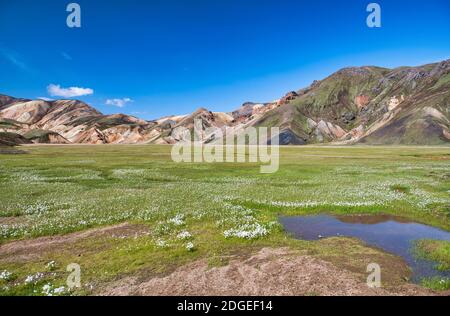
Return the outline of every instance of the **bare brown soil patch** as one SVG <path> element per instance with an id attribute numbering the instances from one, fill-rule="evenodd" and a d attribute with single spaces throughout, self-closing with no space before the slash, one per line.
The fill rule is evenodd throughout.
<path id="1" fill-rule="evenodd" d="M 86 240 L 102 238 L 118 238 L 137 237 L 145 235 L 149 233 L 148 227 L 144 225 L 131 224 L 127 223 L 123 223 L 117 225 L 100 228 L 92 229 L 86 231 L 73 233 L 65 235 L 61 235 L 49 237 L 41 237 L 33 239 L 15 241 L 1 245 L 0 246 L 0 262 L 16 262 L 25 261 L 40 257 L 43 253 L 50 252 L 55 252 L 59 250 L 64 250 L 68 247 L 82 241 Z"/>
<path id="2" fill-rule="evenodd" d="M 369 247 L 356 238 L 327 238 L 317 242 L 322 246 L 316 249 L 320 250 L 308 253 L 317 255 L 317 257 L 333 264 L 339 268 L 347 270 L 355 274 L 361 281 L 365 281 L 367 275 L 366 268 L 371 263 L 375 263 L 379 264 L 382 270 L 382 280 L 384 285 L 389 286 L 393 286 L 403 284 L 411 277 L 411 270 L 402 258 L 392 254 L 387 253 L 382 250 L 375 247 Z"/>
<path id="3" fill-rule="evenodd" d="M 300 254 L 287 248 L 265 248 L 250 257 L 233 259 L 225 266 L 209 268 L 206 260 L 200 260 L 180 267 L 168 275 L 159 277 L 149 277 L 146 281 L 136 277 L 128 277 L 112 283 L 96 294 L 103 295 L 148 295 L 152 296 L 167 295 L 191 295 L 195 296 L 210 295 L 237 295 L 241 296 L 276 295 L 431 295 L 436 293 L 410 284 L 405 284 L 398 287 L 373 289 L 368 287 L 357 274 L 337 267 L 333 264 L 312 256 Z"/>
<path id="4" fill-rule="evenodd" d="M 12 216 L 10 217 L 0 217 L 0 225 L 13 225 L 22 224 L 26 222 L 26 219 L 23 217 Z"/>

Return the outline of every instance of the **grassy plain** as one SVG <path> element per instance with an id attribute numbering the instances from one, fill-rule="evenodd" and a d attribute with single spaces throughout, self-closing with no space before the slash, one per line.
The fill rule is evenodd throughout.
<path id="1" fill-rule="evenodd" d="M 212 266 L 225 264 L 229 255 L 249 253 L 263 247 L 289 246 L 305 253 L 323 258 L 347 269 L 362 273 L 374 255 L 381 261 L 398 260 L 349 238 L 333 238 L 316 242 L 294 240 L 278 225 L 277 216 L 285 215 L 322 213 L 341 214 L 388 214 L 399 215 L 450 231 L 450 147 L 282 147 L 279 172 L 272 174 L 259 174 L 259 163 L 173 163 L 170 156 L 171 147 L 151 145 L 55 146 L 23 146 L 28 153 L 20 155 L 0 155 L 0 248 L 19 240 L 40 240 L 44 241 L 26 254 L 0 256 L 0 294 L 58 295 L 57 288 L 65 285 L 67 264 L 74 262 L 82 267 L 83 287 L 71 294 L 94 294 L 104 284 L 128 275 L 164 275 L 182 264 L 205 257 Z M 50 236 L 66 236 L 128 222 L 125 233 L 119 229 L 115 235 L 90 235 L 50 246 L 52 239 L 41 239 Z M 393 270 L 386 283 L 402 282 Z M 41 289 L 49 283 L 48 291 Z"/>

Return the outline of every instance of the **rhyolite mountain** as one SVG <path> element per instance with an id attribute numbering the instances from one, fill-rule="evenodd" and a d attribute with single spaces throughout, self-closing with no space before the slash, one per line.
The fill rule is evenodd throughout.
<path id="1" fill-rule="evenodd" d="M 404 67 L 393 69 L 374 67 L 355 67 L 342 69 L 321 81 L 317 81 L 307 88 L 292 93 L 287 97 L 292 98 L 276 109 L 267 113 L 256 122 L 255 126 L 280 126 L 290 142 L 305 143 L 327 142 L 381 144 L 442 144 L 450 141 L 449 127 L 450 109 L 450 59 L 442 62 L 418 67 Z"/>
<path id="2" fill-rule="evenodd" d="M 85 103 L 75 100 L 60 100 L 52 101 L 20 99 L 0 94 L 0 144 L 48 143 L 65 144 L 76 143 L 97 144 L 120 143 L 129 144 L 140 143 L 173 144 L 181 139 L 184 128 L 193 129 L 195 119 L 201 120 L 202 128 L 215 127 L 223 129 L 227 127 L 238 133 L 248 127 L 280 127 L 280 143 L 286 145 L 297 145 L 321 143 L 348 144 L 391 144 L 436 145 L 450 143 L 450 59 L 441 62 L 415 67 L 401 67 L 392 69 L 370 66 L 344 68 L 322 80 L 313 82 L 309 87 L 290 92 L 280 99 L 272 102 L 262 103 L 247 102 L 231 113 L 213 112 L 201 108 L 189 115 L 169 116 L 152 121 L 148 121 L 124 114 L 104 115 Z"/>

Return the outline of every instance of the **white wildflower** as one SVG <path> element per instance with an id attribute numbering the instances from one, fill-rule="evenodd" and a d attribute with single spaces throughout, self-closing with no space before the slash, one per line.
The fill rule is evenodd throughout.
<path id="1" fill-rule="evenodd" d="M 161 239 L 158 239 L 156 242 L 157 247 L 164 248 L 168 247 L 168 245 L 166 241 Z"/>
<path id="2" fill-rule="evenodd" d="M 5 270 L 0 273 L 0 280 L 2 280 L 9 281 L 12 277 L 12 273 Z"/>
<path id="3" fill-rule="evenodd" d="M 195 250 L 195 247 L 193 243 L 192 242 L 188 242 L 186 245 L 186 249 L 189 251 L 191 251 Z"/>
<path id="4" fill-rule="evenodd" d="M 54 294 L 63 294 L 66 290 L 64 286 L 60 286 L 62 287 L 55 288 L 53 291 Z"/>
<path id="5" fill-rule="evenodd" d="M 54 288 L 49 282 L 42 287 L 42 294 L 44 294 L 48 296 L 59 295 L 63 294 L 66 292 L 66 288 L 63 286 L 56 288 Z"/>
<path id="6" fill-rule="evenodd" d="M 46 266 L 48 270 L 49 269 L 51 271 L 53 271 L 56 267 L 56 262 L 52 260 L 53 261 L 48 262 Z"/>
<path id="7" fill-rule="evenodd" d="M 183 240 L 189 239 L 193 236 L 187 231 L 184 231 L 180 232 L 177 236 L 178 239 Z"/>
<path id="8" fill-rule="evenodd" d="M 52 287 L 51 284 L 45 284 L 42 288 L 42 294 L 44 294 L 48 296 L 52 296 L 53 295 L 52 291 Z"/>
<path id="9" fill-rule="evenodd" d="M 226 238 L 235 237 L 245 239 L 253 239 L 261 237 L 266 236 L 269 232 L 265 227 L 258 223 L 253 223 L 255 224 L 248 224 L 242 225 L 237 228 L 234 228 L 227 230 L 223 233 Z"/>
<path id="10" fill-rule="evenodd" d="M 180 214 L 177 215 L 173 218 L 168 221 L 176 226 L 179 226 L 184 225 L 184 215 Z"/>
<path id="11" fill-rule="evenodd" d="M 33 275 L 28 275 L 25 280 L 25 284 L 34 283 L 35 283 L 44 277 L 44 274 L 40 272 L 37 273 Z"/>

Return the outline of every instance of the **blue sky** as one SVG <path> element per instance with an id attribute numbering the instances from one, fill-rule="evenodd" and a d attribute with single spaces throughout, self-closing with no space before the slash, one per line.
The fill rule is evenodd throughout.
<path id="1" fill-rule="evenodd" d="M 81 28 L 68 28 L 66 24 L 68 0 L 0 0 L 0 93 L 26 98 L 49 97 L 48 86 L 54 84 L 53 91 L 73 87 L 88 89 L 79 91 L 93 94 L 76 97 L 107 113 L 126 113 L 149 119 L 171 114 L 189 113 L 201 106 L 216 111 L 231 111 L 247 100 L 261 102 L 277 99 L 286 92 L 306 86 L 316 79 L 321 79 L 340 68 L 348 66 L 373 65 L 392 67 L 403 65 L 417 65 L 450 58 L 450 2 L 446 0 L 407 1 L 403 0 L 376 1 L 382 8 L 382 28 L 370 29 L 366 24 L 366 5 L 372 1 L 356 0 L 337 1 L 325 0 L 306 1 L 232 0 L 148 0 L 71 0 L 81 5 Z M 122 104 L 114 99 L 133 100 Z"/>

